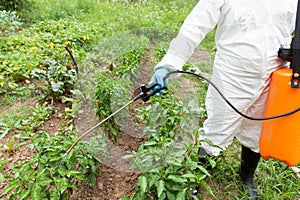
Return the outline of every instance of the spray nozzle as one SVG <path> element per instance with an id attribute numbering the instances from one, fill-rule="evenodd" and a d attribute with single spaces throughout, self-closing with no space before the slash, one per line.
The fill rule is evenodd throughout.
<path id="1" fill-rule="evenodd" d="M 160 85 L 156 82 L 152 83 L 152 84 L 147 86 L 146 84 L 142 84 L 140 87 L 141 91 L 140 94 L 135 97 L 134 100 L 135 101 L 141 98 L 144 102 L 148 101 L 149 100 L 151 96 L 153 96 L 158 93 L 164 89 L 166 89 L 166 87 L 160 87 Z"/>

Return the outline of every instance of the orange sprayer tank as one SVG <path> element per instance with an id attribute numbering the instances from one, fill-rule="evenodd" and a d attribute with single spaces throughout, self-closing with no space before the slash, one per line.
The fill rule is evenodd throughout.
<path id="1" fill-rule="evenodd" d="M 261 156 L 265 158 L 272 158 L 283 161 L 289 166 L 293 166 L 297 165 L 300 161 L 300 111 L 291 115 L 281 118 L 263 121 L 263 124 L 259 143 Z M 296 109 L 300 107 L 300 88 L 291 88 L 290 84 L 292 75 L 292 69 L 284 68 L 276 71 L 271 75 L 270 89 L 267 100 L 266 104 L 265 113 L 265 117 L 286 113 Z"/>

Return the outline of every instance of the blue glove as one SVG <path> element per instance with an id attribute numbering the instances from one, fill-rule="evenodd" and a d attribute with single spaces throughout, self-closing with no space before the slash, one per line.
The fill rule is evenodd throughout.
<path id="1" fill-rule="evenodd" d="M 151 79 L 149 83 L 149 85 L 154 84 L 152 83 L 157 82 L 158 84 L 159 89 L 164 88 L 168 81 L 166 80 L 168 79 L 164 79 L 169 72 L 170 72 L 169 69 L 168 69 L 164 67 L 160 67 L 156 69 L 154 74 Z"/>

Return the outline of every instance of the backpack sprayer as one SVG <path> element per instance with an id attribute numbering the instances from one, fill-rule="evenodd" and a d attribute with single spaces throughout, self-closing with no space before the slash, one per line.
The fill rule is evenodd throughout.
<path id="1" fill-rule="evenodd" d="M 278 57 L 290 62 L 290 68 L 284 68 L 274 71 L 271 76 L 270 87 L 265 108 L 265 115 L 275 115 L 279 113 L 283 113 L 296 107 L 300 107 L 300 1 L 298 1 L 296 21 L 295 32 L 290 49 L 281 47 L 278 52 Z M 300 161 L 300 130 L 298 126 L 300 123 L 300 113 L 293 114 L 284 118 L 265 121 L 264 120 L 261 132 L 259 145 L 260 147 L 260 154 L 265 158 L 274 158 L 282 161 L 291 166 L 296 166 Z"/>

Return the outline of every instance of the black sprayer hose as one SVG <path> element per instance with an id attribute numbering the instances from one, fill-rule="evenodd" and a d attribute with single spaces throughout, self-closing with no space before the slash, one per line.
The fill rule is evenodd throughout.
<path id="1" fill-rule="evenodd" d="M 251 117 L 239 111 L 224 95 L 215 84 L 206 78 L 199 74 L 193 72 L 178 70 L 168 73 L 167 76 L 164 78 L 168 78 L 171 74 L 181 73 L 179 74 L 188 74 L 193 75 L 206 81 L 212 86 L 232 109 L 237 113 L 243 117 L 250 120 L 261 121 L 274 119 L 283 117 L 291 115 L 299 111 L 300 111 L 300 107 L 296 109 L 289 112 L 278 115 L 271 116 L 267 117 L 261 117 L 259 118 Z"/>

